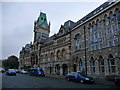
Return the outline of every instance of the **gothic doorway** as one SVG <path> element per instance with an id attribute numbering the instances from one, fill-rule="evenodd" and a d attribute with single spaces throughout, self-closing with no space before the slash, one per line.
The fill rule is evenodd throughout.
<path id="1" fill-rule="evenodd" d="M 62 67 L 63 71 L 63 75 L 67 74 L 68 72 L 68 68 L 67 64 L 63 64 Z"/>
<path id="2" fill-rule="evenodd" d="M 73 71 L 76 72 L 76 64 L 73 64 Z"/>

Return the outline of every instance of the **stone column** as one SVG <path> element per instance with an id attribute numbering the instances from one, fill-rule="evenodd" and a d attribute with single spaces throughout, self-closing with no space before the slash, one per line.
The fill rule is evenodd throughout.
<path id="1" fill-rule="evenodd" d="M 116 57 L 115 60 L 116 74 L 120 76 L 120 61 L 119 57 Z"/>
<path id="2" fill-rule="evenodd" d="M 95 63 L 95 74 L 98 75 L 99 75 L 99 69 L 98 66 L 99 68 L 98 64 L 98 60 L 96 58 Z"/>
<path id="3" fill-rule="evenodd" d="M 61 64 L 60 67 L 60 75 L 63 75 L 63 69 Z"/>
<path id="4" fill-rule="evenodd" d="M 109 73 L 109 67 L 107 58 L 104 59 L 105 65 L 104 63 L 105 67 L 104 66 L 105 69 L 105 75 L 108 75 Z"/>

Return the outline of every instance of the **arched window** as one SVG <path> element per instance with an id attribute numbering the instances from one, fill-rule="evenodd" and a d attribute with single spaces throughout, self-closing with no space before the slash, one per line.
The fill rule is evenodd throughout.
<path id="1" fill-rule="evenodd" d="M 43 55 L 41 55 L 40 58 L 40 62 L 43 63 Z"/>
<path id="2" fill-rule="evenodd" d="M 79 70 L 82 71 L 83 69 L 83 63 L 81 59 L 80 58 L 79 66 Z"/>
<path id="3" fill-rule="evenodd" d="M 75 48 L 76 50 L 80 50 L 81 46 L 80 45 L 80 34 L 76 34 L 78 35 L 75 35 Z"/>
<path id="4" fill-rule="evenodd" d="M 118 39 L 119 41 L 120 30 L 120 13 L 118 8 L 116 8 L 114 14 L 114 18 L 115 18 L 114 22 L 115 26 L 114 24 L 115 27 L 113 35 L 113 42 L 114 46 L 118 45 L 119 43 Z"/>
<path id="5" fill-rule="evenodd" d="M 104 69 L 104 60 L 102 56 L 99 56 L 99 69 L 102 74 L 105 70 Z"/>
<path id="6" fill-rule="evenodd" d="M 91 51 L 94 50 L 94 39 L 93 32 L 93 28 L 91 24 L 89 24 L 90 34 L 90 39 Z"/>
<path id="7" fill-rule="evenodd" d="M 91 57 L 91 71 L 94 72 L 95 72 L 95 61 L 93 57 Z"/>
<path id="8" fill-rule="evenodd" d="M 45 58 L 45 62 L 49 61 L 48 60 L 48 55 L 46 53 Z"/>
<path id="9" fill-rule="evenodd" d="M 59 50 L 57 52 L 57 60 L 60 60 L 61 54 Z"/>
<path id="10" fill-rule="evenodd" d="M 99 18 L 96 22 L 97 26 L 98 37 L 97 41 L 98 39 L 98 48 L 101 49 L 102 47 L 102 33 L 101 24 L 99 20 Z"/>
<path id="11" fill-rule="evenodd" d="M 108 58 L 109 65 L 109 69 L 110 73 L 115 73 L 116 72 L 115 65 L 115 59 L 114 59 L 112 54 L 110 54 Z"/>
<path id="12" fill-rule="evenodd" d="M 62 58 L 63 60 L 66 59 L 66 52 L 64 48 L 62 51 Z"/>
<path id="13" fill-rule="evenodd" d="M 112 40 L 111 34 L 111 30 L 110 19 L 109 16 L 108 18 L 106 14 L 104 18 L 105 18 L 105 26 L 106 34 L 107 46 L 108 47 L 112 46 L 112 41 L 111 38 Z M 110 14 L 111 14 L 111 13 L 110 12 Z"/>
<path id="14" fill-rule="evenodd" d="M 50 61 L 54 61 L 54 54 L 52 52 L 50 56 Z"/>

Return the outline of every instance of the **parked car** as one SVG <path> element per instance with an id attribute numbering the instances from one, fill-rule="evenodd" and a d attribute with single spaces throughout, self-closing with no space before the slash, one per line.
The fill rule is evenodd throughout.
<path id="1" fill-rule="evenodd" d="M 27 74 L 29 72 L 24 69 L 22 69 L 20 73 L 23 74 Z"/>
<path id="2" fill-rule="evenodd" d="M 118 77 L 118 75 L 112 74 L 108 75 L 107 74 L 105 78 L 107 79 L 105 80 L 115 81 L 115 77 Z"/>
<path id="3" fill-rule="evenodd" d="M 20 70 L 19 69 L 15 69 L 16 73 L 20 73 Z"/>
<path id="4" fill-rule="evenodd" d="M 83 73 L 75 72 L 71 72 L 67 74 L 66 73 L 65 78 L 69 81 L 76 81 L 82 83 L 94 83 L 94 81 L 92 77 L 88 77 L 88 76 L 81 74 Z"/>
<path id="5" fill-rule="evenodd" d="M 0 72 L 4 73 L 5 71 L 5 69 L 4 68 L 0 68 Z"/>
<path id="6" fill-rule="evenodd" d="M 119 86 L 120 88 L 120 77 L 115 77 L 115 85 Z"/>
<path id="7" fill-rule="evenodd" d="M 35 76 L 45 76 L 45 74 L 43 70 L 38 68 L 30 68 L 29 74 L 32 76 L 32 75 Z"/>
<path id="8" fill-rule="evenodd" d="M 16 71 L 13 69 L 9 69 L 6 71 L 6 75 L 15 75 L 16 77 Z"/>

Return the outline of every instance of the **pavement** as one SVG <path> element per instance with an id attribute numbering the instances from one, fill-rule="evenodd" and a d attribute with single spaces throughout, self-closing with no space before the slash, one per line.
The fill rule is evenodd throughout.
<path id="1" fill-rule="evenodd" d="M 103 79 L 96 78 L 94 79 L 96 84 L 106 85 L 111 86 L 115 86 L 115 85 L 114 81 L 111 81 Z M 59 79 L 65 80 L 65 76 L 61 75 L 45 75 L 48 77 Z"/>

